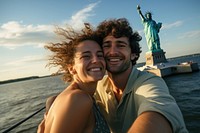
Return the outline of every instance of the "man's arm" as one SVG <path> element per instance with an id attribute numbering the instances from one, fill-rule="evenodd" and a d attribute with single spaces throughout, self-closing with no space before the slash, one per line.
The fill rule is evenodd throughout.
<path id="1" fill-rule="evenodd" d="M 129 133 L 162 133 L 160 132 L 165 133 L 172 133 L 172 128 L 170 124 L 166 118 L 162 115 L 156 112 L 148 111 L 150 112 L 145 112 L 143 113 L 139 116 L 138 117 L 132 125 L 128 132 Z"/>

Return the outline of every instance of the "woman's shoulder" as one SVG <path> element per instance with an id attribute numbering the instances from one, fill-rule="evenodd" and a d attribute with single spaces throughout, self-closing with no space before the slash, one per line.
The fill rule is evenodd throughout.
<path id="1" fill-rule="evenodd" d="M 79 89 L 71 89 L 67 91 L 58 96 L 57 100 L 57 104 L 61 104 L 65 106 L 72 104 L 70 105 L 73 105 L 74 104 L 79 106 L 84 105 L 87 107 L 91 107 L 93 103 L 91 96 L 87 93 Z"/>
<path id="2" fill-rule="evenodd" d="M 61 129 L 59 128 L 65 129 L 66 127 L 69 131 L 70 127 L 72 131 L 77 130 L 73 128 L 76 126 L 77 122 L 79 126 L 82 125 L 84 126 L 87 121 L 90 114 L 91 114 L 93 103 L 91 100 L 89 95 L 81 90 L 75 89 L 71 89 L 73 90 L 68 90 L 63 92 L 57 96 L 49 112 L 47 117 L 48 121 L 48 123 L 57 123 L 59 124 L 55 125 L 54 124 L 55 128 Z M 72 119 L 73 121 L 73 122 L 71 121 Z"/>
<path id="3" fill-rule="evenodd" d="M 52 106 L 49 111 L 49 117 L 56 118 L 66 117 L 64 118 L 72 117 L 72 115 L 75 119 L 76 114 L 81 112 L 80 111 L 84 114 L 88 114 L 92 109 L 93 105 L 93 101 L 92 100 L 89 96 L 89 95 L 80 90 L 69 90 L 69 92 L 66 92 L 57 96 Z"/>

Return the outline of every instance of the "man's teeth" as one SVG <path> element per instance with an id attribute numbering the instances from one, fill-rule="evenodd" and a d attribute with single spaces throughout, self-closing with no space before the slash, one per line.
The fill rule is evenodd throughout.
<path id="1" fill-rule="evenodd" d="M 120 61 L 120 59 L 109 59 L 109 61 Z"/>
<path id="2" fill-rule="evenodd" d="M 89 70 L 94 72 L 95 71 L 100 71 L 100 68 L 92 68 Z"/>

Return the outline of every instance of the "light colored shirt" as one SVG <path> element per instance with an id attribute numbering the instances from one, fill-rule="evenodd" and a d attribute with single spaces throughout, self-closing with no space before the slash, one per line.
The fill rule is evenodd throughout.
<path id="1" fill-rule="evenodd" d="M 142 113 L 148 111 L 153 111 L 158 112 L 167 118 L 171 124 L 173 129 L 173 133 L 186 133 L 188 132 L 185 125 L 182 114 L 174 98 L 170 94 L 167 86 L 163 79 L 159 77 L 149 73 L 140 71 L 135 68 L 133 68 L 126 86 L 121 99 L 119 103 L 118 103 L 112 90 L 112 85 L 107 75 L 98 83 L 97 91 L 95 95 L 96 101 L 100 108 L 102 113 L 106 119 L 113 133 L 126 133 L 133 123 L 138 116 Z"/>

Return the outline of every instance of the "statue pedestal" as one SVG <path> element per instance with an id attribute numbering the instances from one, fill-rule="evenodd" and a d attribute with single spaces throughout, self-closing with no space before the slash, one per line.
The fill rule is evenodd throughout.
<path id="1" fill-rule="evenodd" d="M 146 65 L 142 67 L 138 67 L 139 70 L 143 71 L 147 71 L 161 77 L 164 77 L 170 75 L 182 73 L 188 73 L 192 72 L 199 71 L 199 67 L 198 63 L 197 63 L 190 61 L 176 64 L 176 63 L 169 62 L 166 60 L 165 53 L 163 50 L 156 50 L 158 51 L 154 51 L 148 52 L 146 54 Z"/>
<path id="2" fill-rule="evenodd" d="M 146 58 L 146 66 L 152 66 L 156 64 L 161 63 L 167 62 L 165 55 L 166 52 L 162 51 L 164 50 L 161 50 L 157 51 L 147 52 L 145 56 Z"/>

